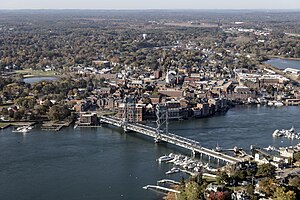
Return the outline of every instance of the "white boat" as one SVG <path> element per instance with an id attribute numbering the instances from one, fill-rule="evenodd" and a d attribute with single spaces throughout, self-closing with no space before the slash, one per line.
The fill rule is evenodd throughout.
<path id="1" fill-rule="evenodd" d="M 265 150 L 270 151 L 275 151 L 277 149 L 273 146 L 269 146 L 266 148 L 264 148 Z"/>
<path id="2" fill-rule="evenodd" d="M 270 101 L 266 104 L 269 106 L 282 107 L 284 104 L 280 101 Z"/>
<path id="3" fill-rule="evenodd" d="M 277 129 L 273 132 L 272 136 L 274 137 L 278 137 L 282 136 L 279 130 Z"/>
<path id="4" fill-rule="evenodd" d="M 13 132 L 19 133 L 23 133 L 23 134 L 28 132 L 34 128 L 31 126 L 21 126 L 23 127 L 19 127 L 12 131 Z"/>
<path id="5" fill-rule="evenodd" d="M 281 103 L 283 102 L 278 101 L 274 102 L 274 106 L 279 107 L 283 106 L 285 104 Z"/>
<path id="6" fill-rule="evenodd" d="M 174 158 L 164 155 L 166 156 L 160 156 L 162 157 L 158 158 L 158 162 L 162 163 L 160 162 L 166 162 L 171 160 Z"/>
<path id="7" fill-rule="evenodd" d="M 165 174 L 168 175 L 176 173 L 179 173 L 181 170 L 177 168 L 172 168 L 172 169 L 166 172 Z"/>
<path id="8" fill-rule="evenodd" d="M 279 131 L 278 129 L 273 132 L 272 136 L 275 137 L 281 137 L 283 136 L 289 139 L 300 139 L 300 137 L 299 133 L 295 133 L 295 130 L 293 126 L 292 127 L 292 128 L 288 130 L 283 129 Z"/>

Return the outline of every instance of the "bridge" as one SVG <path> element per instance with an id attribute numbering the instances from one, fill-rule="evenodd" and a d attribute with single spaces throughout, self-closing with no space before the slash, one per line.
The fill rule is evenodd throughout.
<path id="1" fill-rule="evenodd" d="M 137 123 L 130 123 L 123 119 L 114 117 L 102 116 L 99 122 L 104 123 L 118 127 L 123 128 L 125 132 L 129 131 L 133 131 L 137 133 L 151 137 L 155 139 L 155 141 L 160 141 L 175 145 L 184 149 L 191 150 L 194 156 L 197 154 L 204 155 L 208 156 L 209 159 L 212 158 L 223 161 L 227 163 L 233 164 L 244 161 L 243 159 L 235 157 L 219 152 L 201 146 L 199 142 L 174 134 L 160 130 L 157 128 L 152 127 Z"/>

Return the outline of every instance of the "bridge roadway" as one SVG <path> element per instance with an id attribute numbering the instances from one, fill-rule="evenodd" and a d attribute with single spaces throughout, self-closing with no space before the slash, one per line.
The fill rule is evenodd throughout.
<path id="1" fill-rule="evenodd" d="M 208 156 L 209 158 L 212 157 L 218 160 L 220 160 L 224 161 L 228 163 L 234 164 L 238 162 L 242 162 L 243 160 L 244 159 L 234 157 L 223 153 L 217 152 L 207 148 L 201 146 L 199 142 L 180 136 L 171 133 L 167 134 L 161 133 L 159 135 L 156 133 L 156 129 L 152 127 L 140 124 L 132 124 L 128 123 L 126 127 L 123 127 L 123 122 L 122 119 L 117 118 L 113 117 L 102 116 L 100 119 L 100 123 L 105 123 L 119 127 L 122 127 L 127 130 L 125 131 L 129 130 L 142 134 L 158 139 L 161 141 L 169 143 L 186 149 L 191 150 L 194 154 L 198 153 L 199 154 Z"/>

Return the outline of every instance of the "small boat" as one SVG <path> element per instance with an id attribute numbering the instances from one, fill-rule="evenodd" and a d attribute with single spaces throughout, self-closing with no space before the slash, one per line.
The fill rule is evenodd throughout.
<path id="1" fill-rule="evenodd" d="M 31 126 L 21 126 L 23 127 L 19 127 L 12 131 L 13 132 L 19 133 L 23 133 L 23 134 L 28 132 L 32 130 L 34 128 Z"/>
<path id="2" fill-rule="evenodd" d="M 275 137 L 280 137 L 281 134 L 279 130 L 277 129 L 273 132 L 272 136 Z"/>
<path id="3" fill-rule="evenodd" d="M 217 147 L 216 145 L 215 151 L 220 152 L 222 151 L 222 146 L 221 148 L 217 142 Z"/>
<path id="4" fill-rule="evenodd" d="M 172 168 L 172 169 L 166 172 L 165 174 L 168 175 L 176 173 L 179 173 L 181 170 L 178 168 Z"/>
<path id="5" fill-rule="evenodd" d="M 278 101 L 274 102 L 274 106 L 279 107 L 283 106 L 285 104 L 281 103 L 283 102 Z"/>
<path id="6" fill-rule="evenodd" d="M 158 162 L 162 163 L 160 162 L 166 162 L 171 160 L 174 158 L 164 155 L 166 156 L 160 156 L 162 157 L 158 158 Z"/>

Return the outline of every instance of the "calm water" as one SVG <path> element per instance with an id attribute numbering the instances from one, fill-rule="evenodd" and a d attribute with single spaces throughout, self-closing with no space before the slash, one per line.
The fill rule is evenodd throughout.
<path id="1" fill-rule="evenodd" d="M 161 199 L 161 194 L 141 189 L 148 184 L 155 184 L 158 179 L 166 178 L 165 171 L 169 170 L 172 166 L 166 164 L 161 166 L 154 160 L 160 156 L 170 152 L 180 153 L 180 149 L 165 145 L 157 145 L 149 138 L 138 136 L 134 133 L 124 134 L 118 129 L 111 129 L 107 127 L 90 129 L 86 128 L 77 129 L 67 128 L 57 133 L 42 131 L 36 129 L 24 136 L 20 134 L 12 133 L 10 129 L 0 131 L 0 200 L 51 200 L 55 199 L 66 200 L 104 200 L 109 199 L 148 200 Z M 249 149 L 250 143 L 266 147 L 270 145 L 280 146 L 285 145 L 292 145 L 298 143 L 283 139 L 272 139 L 271 134 L 275 129 L 295 127 L 296 131 L 300 132 L 300 107 L 284 107 L 280 108 L 256 107 L 237 107 L 229 110 L 227 114 L 210 118 L 187 121 L 172 122 L 170 126 L 172 132 L 200 141 L 204 147 L 215 147 L 217 143 L 224 148 L 237 146 Z"/>
<path id="2" fill-rule="evenodd" d="M 294 60 L 277 59 L 272 59 L 265 62 L 266 63 L 272 65 L 275 67 L 279 68 L 280 69 L 292 68 L 299 69 L 300 71 L 300 61 Z"/>
<path id="3" fill-rule="evenodd" d="M 31 77 L 29 78 L 25 78 L 23 79 L 25 83 L 30 83 L 28 84 L 36 83 L 42 81 L 53 81 L 58 80 L 58 77 Z"/>

